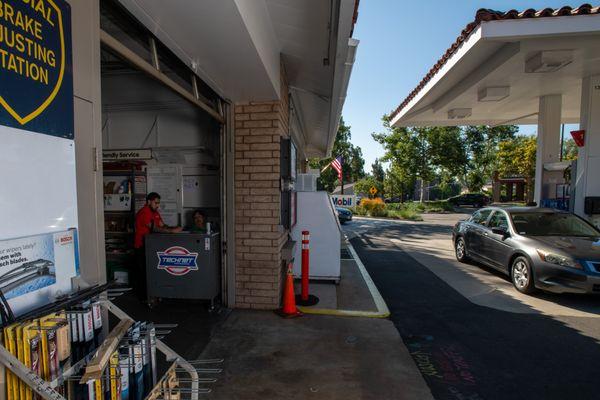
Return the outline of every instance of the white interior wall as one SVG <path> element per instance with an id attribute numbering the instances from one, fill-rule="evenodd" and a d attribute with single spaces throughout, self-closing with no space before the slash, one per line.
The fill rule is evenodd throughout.
<path id="1" fill-rule="evenodd" d="M 162 85 L 140 73 L 128 73 L 126 74 L 107 74 L 102 76 L 103 126 L 102 133 L 104 149 L 112 149 L 170 147 L 205 147 L 218 155 L 219 143 L 217 124 L 207 114 L 190 104 Z"/>
<path id="2" fill-rule="evenodd" d="M 219 164 L 219 127 L 208 115 L 160 84 L 139 73 L 123 73 L 119 74 L 103 74 L 102 79 L 103 122 L 102 133 L 103 149 L 131 149 L 152 148 L 155 159 L 149 160 L 147 164 L 176 163 L 182 165 L 184 178 L 188 177 L 197 181 L 200 186 L 187 194 L 188 205 L 184 204 L 183 217 L 184 225 L 191 223 L 191 214 L 196 207 L 203 208 L 211 221 L 218 222 L 219 218 L 219 173 L 216 168 Z M 179 148 L 199 148 L 205 148 L 206 151 L 197 152 L 189 151 Z M 215 166 L 210 169 L 207 164 Z M 167 150 L 174 147 L 179 149 Z"/>

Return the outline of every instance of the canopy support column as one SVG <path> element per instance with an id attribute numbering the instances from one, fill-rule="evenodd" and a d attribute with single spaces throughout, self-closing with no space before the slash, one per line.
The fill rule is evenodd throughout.
<path id="1" fill-rule="evenodd" d="M 577 175 L 575 185 L 575 213 L 581 216 L 591 219 L 596 225 L 600 224 L 600 215 L 586 215 L 584 206 L 585 198 L 595 196 L 600 197 L 600 180 L 598 177 L 598 171 L 600 171 L 600 74 L 595 76 L 587 77 L 582 80 L 582 95 L 580 115 L 580 129 L 585 130 L 584 146 L 579 148 L 577 167 Z"/>
<path id="2" fill-rule="evenodd" d="M 560 136 L 562 105 L 562 95 L 548 95 L 540 97 L 539 102 L 536 167 L 535 178 L 534 200 L 540 207 L 543 199 L 556 197 L 553 190 L 555 178 L 552 173 L 544 170 L 544 164 L 548 163 L 552 163 L 560 161 Z"/>

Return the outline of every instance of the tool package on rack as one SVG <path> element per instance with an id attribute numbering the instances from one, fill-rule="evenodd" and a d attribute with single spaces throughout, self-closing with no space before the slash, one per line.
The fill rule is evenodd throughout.
<path id="1" fill-rule="evenodd" d="M 0 399 L 15 400 L 36 400 L 40 399 L 67 400 L 170 400 L 197 399 L 200 394 L 210 393 L 210 388 L 201 388 L 200 383 L 207 384 L 217 381 L 212 377 L 199 378 L 199 374 L 215 375 L 221 372 L 221 368 L 197 368 L 207 364 L 221 364 L 223 359 L 186 361 L 159 340 L 177 325 L 161 325 L 146 321 L 135 321 L 110 301 L 128 289 L 111 289 L 107 284 L 86 289 L 63 298 L 15 319 L 7 302 L 3 303 L 0 355 L 0 361 L 5 367 L 5 393 L 0 393 Z M 161 352 L 170 366 L 163 375 L 156 354 Z M 115 327 L 109 327 L 108 313 L 113 314 L 119 322 Z"/>

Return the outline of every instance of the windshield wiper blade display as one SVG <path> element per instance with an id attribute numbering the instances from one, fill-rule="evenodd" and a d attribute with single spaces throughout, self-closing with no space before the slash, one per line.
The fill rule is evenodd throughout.
<path id="1" fill-rule="evenodd" d="M 46 276 L 55 277 L 55 275 L 50 269 L 55 265 L 52 261 L 41 259 L 24 263 L 20 266 L 12 269 L 4 274 L 0 276 L 0 290 L 5 293 L 6 293 L 39 277 Z"/>

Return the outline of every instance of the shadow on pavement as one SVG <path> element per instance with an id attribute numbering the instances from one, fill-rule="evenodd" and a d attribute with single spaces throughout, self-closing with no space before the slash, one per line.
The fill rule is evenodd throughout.
<path id="1" fill-rule="evenodd" d="M 428 223 L 421 223 L 417 224 L 400 224 L 384 226 L 377 228 L 373 227 L 363 231 L 360 238 L 374 248 L 381 248 L 381 245 L 371 240 L 371 235 L 387 239 L 399 239 L 409 245 L 420 245 L 427 242 L 427 237 L 438 235 L 447 235 L 449 239 L 451 237 L 452 227 L 447 225 L 439 225 Z M 529 296 L 565 307 L 584 312 L 591 313 L 597 313 L 600 305 L 600 295 L 557 294 L 539 291 Z M 493 275 L 512 286 L 512 283 L 508 275 L 497 270 L 477 262 L 471 261 L 468 264 L 487 274 Z M 447 257 L 447 249 L 432 247 L 426 249 L 427 254 L 442 258 Z"/>
<path id="2" fill-rule="evenodd" d="M 391 317 L 436 399 L 598 399 L 598 387 L 596 380 L 599 373 L 600 348 L 597 341 L 553 318 L 539 313 L 523 314 L 506 312 L 473 304 L 426 268 L 388 241 L 370 236 L 369 241 L 378 247 L 374 250 L 357 238 L 353 239 L 352 243 L 391 310 Z M 387 230 L 378 230 L 377 235 L 402 234 Z M 591 318 L 576 318 L 585 321 Z M 411 229 L 420 228 L 412 224 Z"/>

